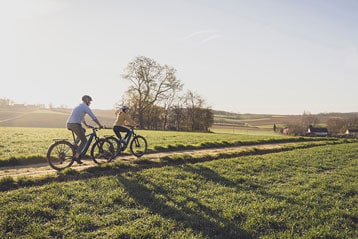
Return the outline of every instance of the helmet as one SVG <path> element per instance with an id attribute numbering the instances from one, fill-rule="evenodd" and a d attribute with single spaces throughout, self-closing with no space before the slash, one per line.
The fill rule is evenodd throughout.
<path id="1" fill-rule="evenodd" d="M 82 96 L 82 101 L 84 101 L 88 100 L 92 101 L 92 99 L 89 95 L 86 95 Z"/>
<path id="2" fill-rule="evenodd" d="M 124 111 L 128 109 L 129 109 L 129 107 L 125 105 L 121 107 L 122 111 Z"/>

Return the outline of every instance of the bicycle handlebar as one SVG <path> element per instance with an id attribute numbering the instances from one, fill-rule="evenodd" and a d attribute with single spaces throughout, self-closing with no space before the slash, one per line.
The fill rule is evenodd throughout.
<path id="1" fill-rule="evenodd" d="M 126 125 L 124 126 L 128 127 L 133 130 L 134 129 L 139 127 L 139 125 L 135 126 L 130 125 Z"/>
<path id="2" fill-rule="evenodd" d="M 91 129 L 94 131 L 96 131 L 102 129 L 112 129 L 112 127 L 105 127 L 107 126 L 99 127 L 95 127 L 90 125 L 90 126 L 87 127 Z M 139 127 L 139 125 L 135 126 L 129 125 L 123 125 L 125 126 L 131 128 L 129 129 L 134 129 Z"/>
<path id="3" fill-rule="evenodd" d="M 97 131 L 101 129 L 105 129 L 105 127 L 99 127 L 89 126 L 88 128 L 92 129 L 93 131 Z"/>

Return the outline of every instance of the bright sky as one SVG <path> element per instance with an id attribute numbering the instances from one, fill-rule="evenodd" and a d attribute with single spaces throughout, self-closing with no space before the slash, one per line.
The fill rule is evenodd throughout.
<path id="1" fill-rule="evenodd" d="M 312 113 L 331 112 L 358 112 L 358 1 L 352 0 L 151 0 L 0 0 L 0 98 L 8 98 L 18 103 L 63 105 L 72 107 L 78 104 L 83 94 L 90 94 L 94 99 L 91 108 L 113 109 L 115 103 L 120 101 L 129 84 L 121 76 L 129 62 L 138 56 L 145 56 L 153 59 L 162 65 L 166 64 L 177 69 L 177 78 L 183 82 L 185 91 L 189 89 L 203 97 L 212 109 L 243 113 L 302 114 L 305 110 Z"/>

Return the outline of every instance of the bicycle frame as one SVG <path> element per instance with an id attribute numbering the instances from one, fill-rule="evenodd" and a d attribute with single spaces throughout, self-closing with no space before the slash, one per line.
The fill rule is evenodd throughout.
<path id="1" fill-rule="evenodd" d="M 124 151 L 128 148 L 130 148 L 131 153 L 135 156 L 137 157 L 141 157 L 143 155 L 147 152 L 147 143 L 146 138 L 142 136 L 135 133 L 134 128 L 129 126 L 129 130 L 127 138 L 123 139 L 124 138 L 119 138 L 115 136 L 106 136 L 105 139 L 107 139 L 112 142 L 112 145 L 116 146 L 114 155 L 110 161 L 118 156 Z"/>
<path id="2" fill-rule="evenodd" d="M 86 135 L 87 141 L 85 145 L 85 146 L 81 152 L 79 157 L 81 158 L 82 157 L 86 154 L 94 138 L 98 138 L 96 133 L 97 129 L 96 128 L 92 128 L 92 133 Z M 74 142 L 76 142 L 76 140 L 77 140 L 73 131 L 72 130 L 73 139 L 74 137 Z"/>
<path id="3" fill-rule="evenodd" d="M 125 141 L 123 140 L 125 143 L 123 147 L 122 149 L 121 147 L 121 151 L 124 151 L 126 149 L 130 142 L 131 138 L 135 136 L 135 133 L 133 128 L 131 126 L 129 133 L 128 131 L 128 136 Z"/>

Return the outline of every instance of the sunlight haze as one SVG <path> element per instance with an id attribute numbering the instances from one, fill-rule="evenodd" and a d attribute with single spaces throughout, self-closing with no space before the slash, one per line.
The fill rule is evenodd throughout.
<path id="1" fill-rule="evenodd" d="M 177 71 L 177 77 L 184 85 L 184 91 L 190 90 L 202 96 L 212 109 L 243 113 L 300 114 L 307 110 L 312 113 L 335 112 L 357 112 L 358 93 L 358 1 L 352 0 L 256 0 L 252 1 L 236 0 L 175 0 L 171 1 L 157 0 L 108 1 L 92 0 L 0 0 L 0 77 L 1 81 L 0 98 L 8 98 L 18 103 L 63 105 L 71 108 L 80 103 L 82 94 L 90 94 L 94 99 L 91 108 L 110 109 L 120 100 L 130 83 L 121 77 L 128 63 L 138 56 L 153 58 L 159 64 L 173 66 Z"/>

